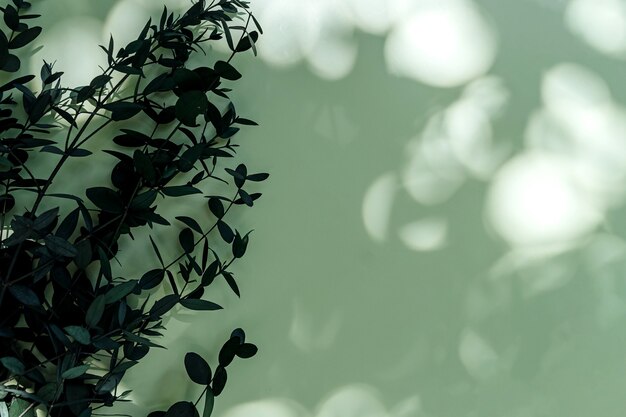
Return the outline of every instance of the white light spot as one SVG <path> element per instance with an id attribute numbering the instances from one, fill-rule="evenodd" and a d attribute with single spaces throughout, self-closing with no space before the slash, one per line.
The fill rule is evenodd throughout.
<path id="1" fill-rule="evenodd" d="M 400 229 L 399 234 L 400 238 L 407 247 L 415 251 L 432 251 L 440 249 L 446 244 L 448 229 L 447 221 L 442 218 L 428 218 L 407 224 Z"/>
<path id="2" fill-rule="evenodd" d="M 106 18 L 103 30 L 102 40 L 107 46 L 111 35 L 113 36 L 116 50 L 127 45 L 131 41 L 135 40 L 150 17 L 150 12 L 146 7 L 134 0 L 124 0 L 117 3 L 110 11 Z"/>
<path id="3" fill-rule="evenodd" d="M 395 74 L 409 77 L 430 85 L 441 87 L 449 87 L 461 85 L 487 72 L 494 60 L 496 52 L 496 43 L 494 35 L 474 5 L 470 1 L 454 0 L 427 0 L 422 2 L 408 18 L 395 27 L 388 36 L 385 46 L 385 56 L 388 69 Z"/>
<path id="4" fill-rule="evenodd" d="M 106 66 L 106 57 L 97 45 L 101 43 L 101 22 L 95 19 L 84 17 L 74 17 L 70 19 L 60 21 L 46 32 L 46 41 L 44 47 L 30 58 L 30 66 L 33 74 L 39 74 L 44 59 L 47 63 L 55 63 L 54 70 L 64 72 L 61 81 L 62 86 L 75 87 L 88 84 L 92 78 L 101 73 L 97 65 Z"/>
<path id="5" fill-rule="evenodd" d="M 362 217 L 366 231 L 373 240 L 381 242 L 386 239 L 388 231 L 389 220 L 391 213 L 392 205 L 395 193 L 397 180 L 394 174 L 388 173 L 380 177 L 374 181 L 365 194 L 362 207 Z"/>
<path id="6" fill-rule="evenodd" d="M 302 417 L 306 416 L 305 412 L 301 408 L 301 407 L 290 400 L 282 399 L 265 399 L 259 401 L 251 402 L 235 406 L 223 414 L 224 417 L 248 417 L 252 416 L 257 417 Z"/>
<path id="7" fill-rule="evenodd" d="M 579 238 L 593 230 L 602 219 L 590 198 L 576 184 L 573 180 L 571 163 L 565 158 L 538 152 L 528 152 L 519 155 L 502 167 L 494 179 L 489 193 L 487 207 L 489 220 L 498 234 L 513 245 L 555 244 Z"/>
<path id="8" fill-rule="evenodd" d="M 623 56 L 626 51 L 626 4 L 621 0 L 574 0 L 569 5 L 566 12 L 566 23 L 570 30 L 593 48 L 605 54 Z"/>
<path id="9" fill-rule="evenodd" d="M 316 417 L 389 417 L 376 392 L 369 387 L 357 385 L 343 387 L 339 390 L 329 397 L 320 407 Z"/>
<path id="10" fill-rule="evenodd" d="M 471 376 L 479 380 L 484 380 L 494 376 L 498 370 L 498 355 L 488 342 L 481 336 L 471 329 L 467 328 L 462 332 L 459 348 L 459 355 L 461 362 Z"/>

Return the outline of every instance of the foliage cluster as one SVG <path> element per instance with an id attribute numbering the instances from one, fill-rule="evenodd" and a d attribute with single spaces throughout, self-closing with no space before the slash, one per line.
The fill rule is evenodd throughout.
<path id="1" fill-rule="evenodd" d="M 109 65 L 87 85 L 71 88 L 61 86 L 62 74 L 44 61 L 40 74 L 41 90 L 33 91 L 30 86 L 36 75 L 14 75 L 22 68 L 18 50 L 32 44 L 43 29 L 30 23 L 40 16 L 30 13 L 31 5 L 23 0 L 15 0 L 1 8 L 5 29 L 0 30 L 0 76 L 9 80 L 0 86 L 0 214 L 3 233 L 0 248 L 0 416 L 32 416 L 37 408 L 49 416 L 92 416 L 130 394 L 117 389 L 126 372 L 158 345 L 154 339 L 162 335 L 164 317 L 176 307 L 200 311 L 218 310 L 221 306 L 202 297 L 215 279 L 223 279 L 238 297 L 240 291 L 229 266 L 246 253 L 249 237 L 229 224 L 227 216 L 235 206 L 252 206 L 261 195 L 243 188 L 266 179 L 267 173 L 250 173 L 244 163 L 224 168 L 238 148 L 232 137 L 244 126 L 256 123 L 237 114 L 226 84 L 242 77 L 231 62 L 236 54 L 251 50 L 256 54 L 255 44 L 262 29 L 250 11 L 248 2 L 237 0 L 196 1 L 180 16 L 165 9 L 157 22 L 148 21 L 135 40 L 117 49 L 113 39 L 102 48 Z M 214 398 L 221 393 L 227 381 L 227 368 L 235 357 L 251 358 L 258 349 L 236 328 L 221 349 L 215 370 L 199 353 L 188 352 L 183 363 L 192 381 L 205 387 L 199 399 L 175 403 L 166 411 L 152 411 L 149 416 L 211 416 Z M 110 156 L 109 179 L 106 184 L 81 184 L 81 177 L 64 170 L 73 158 L 95 158 L 102 151 Z M 138 276 L 128 276 L 115 262 L 119 250 L 130 245 L 148 246 L 158 260 Z M 165 200 L 197 201 L 205 196 L 207 209 L 215 220 L 210 225 L 184 214 L 168 220 L 157 210 Z M 177 236 L 180 253 L 168 260 L 153 234 Z M 226 60 L 211 58 L 210 46 L 223 38 L 232 52 Z M 191 55 L 203 51 L 211 65 L 188 68 Z M 149 242 L 134 238 L 133 231 L 149 229 Z M 41 161 L 52 162 L 52 170 L 41 175 Z M 80 194 L 63 189 L 68 183 L 81 186 Z M 211 184 L 232 190 L 226 196 Z M 196 407 L 203 397 L 204 405 L 200 413 Z"/>

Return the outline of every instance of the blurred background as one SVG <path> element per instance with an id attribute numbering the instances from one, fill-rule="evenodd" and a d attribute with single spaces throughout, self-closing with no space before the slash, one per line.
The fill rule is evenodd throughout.
<path id="1" fill-rule="evenodd" d="M 216 402 L 215 417 L 622 417 L 626 408 L 626 218 L 623 204 L 626 190 L 626 0 L 251 0 L 252 6 L 265 31 L 259 42 L 259 56 L 239 57 L 235 64 L 243 75 L 232 96 L 240 114 L 258 122 L 260 127 L 239 132 L 240 155 L 252 171 L 271 172 L 258 205 L 238 213 L 241 229 L 254 229 L 248 254 L 235 268 L 242 293 L 240 301 L 218 284 L 210 297 L 226 309 L 208 314 L 175 313 L 161 342 L 169 350 L 156 350 L 126 375 L 125 386 L 133 389 L 132 403 L 119 404 L 114 411 L 138 416 L 200 394 L 184 374 L 183 356 L 188 351 L 206 352 L 212 360 L 232 329 L 241 326 L 260 348 L 257 358 L 232 364 L 226 389 Z M 39 42 L 45 45 L 30 59 L 32 73 L 38 73 L 42 60 L 55 61 L 67 85 L 87 84 L 106 59 L 98 47 L 113 35 L 118 46 L 133 39 L 150 16 L 159 16 L 164 2 L 172 10 L 185 10 L 190 1 L 123 0 L 33 2 L 45 31 Z"/>

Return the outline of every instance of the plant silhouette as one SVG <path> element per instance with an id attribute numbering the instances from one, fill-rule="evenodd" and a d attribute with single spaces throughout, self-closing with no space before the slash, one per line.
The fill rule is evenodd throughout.
<path id="1" fill-rule="evenodd" d="M 251 183 L 266 180 L 267 173 L 250 173 L 244 163 L 229 167 L 223 162 L 233 159 L 238 145 L 232 139 L 242 126 L 257 124 L 238 115 L 228 95 L 231 84 L 242 76 L 231 63 L 236 54 L 255 50 L 261 27 L 249 10 L 249 2 L 234 0 L 195 1 L 181 16 L 164 9 L 158 22 L 148 21 L 135 40 L 118 49 L 113 38 L 102 49 L 109 65 L 87 85 L 74 88 L 61 87 L 62 74 L 44 61 L 40 75 L 41 91 L 33 91 L 29 85 L 36 75 L 22 75 L 18 51 L 34 42 L 43 28 L 30 24 L 40 16 L 29 12 L 31 5 L 24 0 L 15 0 L 1 8 L 5 29 L 0 31 L 0 73 L 11 80 L 0 86 L 0 209 L 2 232 L 0 265 L 0 416 L 34 416 L 37 409 L 47 416 L 88 416 L 125 399 L 129 392 L 117 392 L 125 372 L 145 357 L 163 330 L 163 320 L 176 306 L 195 311 L 213 311 L 222 307 L 202 297 L 215 279 L 223 279 L 238 297 L 240 292 L 230 266 L 246 253 L 250 232 L 242 233 L 229 223 L 228 216 L 235 206 L 253 206 L 261 193 L 245 191 Z M 190 380 L 205 387 L 197 401 L 178 401 L 166 411 L 152 411 L 149 416 L 211 416 L 214 401 L 227 383 L 227 367 L 236 357 L 251 358 L 258 351 L 255 345 L 246 341 L 244 330 L 235 329 L 222 346 L 215 369 L 198 353 L 188 352 L 183 361 Z M 68 161 L 78 158 L 93 158 L 104 151 L 114 162 L 107 169 L 110 180 L 104 184 L 81 184 L 80 192 L 57 192 L 53 184 L 76 181 L 67 170 Z M 198 201 L 198 194 L 206 198 L 206 208 L 214 219 L 210 225 L 183 214 L 167 220 L 158 209 L 165 200 Z M 115 263 L 118 251 L 131 245 L 151 248 L 157 260 L 138 276 L 131 276 Z M 225 60 L 205 58 L 211 65 L 188 68 L 190 57 L 224 38 L 231 54 Z M 153 233 L 178 241 L 179 252 L 173 258 L 159 248 Z M 136 239 L 132 232 L 146 229 L 150 230 L 147 241 Z M 45 178 L 39 173 L 42 160 L 53 165 Z M 97 139 L 99 151 L 89 146 Z"/>

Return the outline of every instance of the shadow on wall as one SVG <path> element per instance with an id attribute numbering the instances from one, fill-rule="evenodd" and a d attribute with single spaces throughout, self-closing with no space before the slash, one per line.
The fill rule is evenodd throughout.
<path id="1" fill-rule="evenodd" d="M 243 89 L 234 98 L 243 113 L 260 122 L 241 155 L 272 172 L 272 179 L 255 213 L 243 219 L 256 229 L 246 264 L 238 266 L 244 300 L 234 303 L 218 285 L 214 298 L 227 309 L 209 318 L 177 317 L 166 334 L 169 352 L 153 352 L 149 362 L 130 371 L 126 383 L 136 389 L 132 411 L 150 409 L 194 391 L 178 373 L 185 350 L 214 350 L 220 337 L 190 330 L 205 327 L 216 333 L 244 326 L 262 349 L 257 360 L 238 366 L 217 406 L 217 415 L 274 417 L 581 416 L 620 417 L 626 404 L 621 389 L 625 373 L 626 227 L 623 205 L 626 182 L 626 116 L 623 103 L 623 60 L 626 49 L 626 7 L 621 0 L 520 1 L 420 0 L 359 1 L 355 0 L 256 0 L 252 2 L 266 31 L 258 48 L 263 65 L 253 59 L 242 63 Z M 56 60 L 73 85 L 97 72 L 98 49 L 86 45 L 106 42 L 111 31 L 119 41 L 161 9 L 149 0 L 120 0 L 95 11 L 77 10 L 82 20 L 67 16 L 73 23 L 51 20 L 46 46 L 32 61 L 38 70 L 42 57 Z M 85 51 L 83 66 L 75 65 L 75 50 Z"/>

